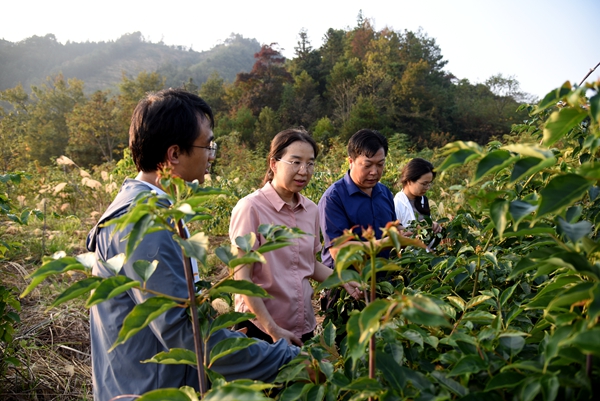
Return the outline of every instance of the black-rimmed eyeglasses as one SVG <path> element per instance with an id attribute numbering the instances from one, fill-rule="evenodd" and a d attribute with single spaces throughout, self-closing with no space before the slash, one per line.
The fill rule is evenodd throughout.
<path id="1" fill-rule="evenodd" d="M 215 157 L 216 155 L 217 147 L 217 143 L 213 141 L 211 141 L 209 145 L 210 146 L 204 146 L 194 145 L 190 145 L 193 147 L 207 149 L 209 150 L 209 156 L 211 157 Z"/>

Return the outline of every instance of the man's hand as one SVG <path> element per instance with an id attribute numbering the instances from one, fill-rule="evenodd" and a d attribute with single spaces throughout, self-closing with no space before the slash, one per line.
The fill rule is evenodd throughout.
<path id="1" fill-rule="evenodd" d="M 441 232 L 442 230 L 442 226 L 436 222 L 433 222 L 432 225 L 433 232 L 436 234 Z"/>
<path id="2" fill-rule="evenodd" d="M 360 284 L 354 281 L 352 281 L 347 283 L 343 284 L 343 288 L 355 299 L 358 300 L 364 297 L 364 293 L 363 292 L 360 288 Z"/>

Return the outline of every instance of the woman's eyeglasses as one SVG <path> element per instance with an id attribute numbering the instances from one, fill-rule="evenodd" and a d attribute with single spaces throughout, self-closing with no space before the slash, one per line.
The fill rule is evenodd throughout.
<path id="1" fill-rule="evenodd" d="M 288 161 L 281 159 L 277 159 L 275 160 L 283 162 L 291 166 L 292 170 L 295 172 L 301 171 L 303 169 L 311 174 L 314 170 L 315 163 L 313 162 L 308 162 L 306 163 L 298 161 Z"/>
<path id="2" fill-rule="evenodd" d="M 417 181 L 417 183 L 418 183 L 424 188 L 429 189 L 433 186 L 433 182 L 424 183 Z"/>

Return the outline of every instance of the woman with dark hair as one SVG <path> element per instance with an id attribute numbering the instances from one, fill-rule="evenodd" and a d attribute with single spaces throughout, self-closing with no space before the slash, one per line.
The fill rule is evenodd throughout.
<path id="1" fill-rule="evenodd" d="M 403 168 L 401 176 L 402 190 L 396 194 L 394 200 L 396 215 L 403 227 L 407 227 L 414 219 L 422 220 L 424 216 L 430 216 L 431 213 L 428 200 L 425 194 L 433 185 L 433 181 L 436 175 L 433 164 L 428 161 L 421 158 L 414 158 Z M 442 231 L 442 227 L 437 223 L 433 221 L 433 229 L 434 233 L 438 233 Z"/>
<path id="2" fill-rule="evenodd" d="M 313 292 L 309 279 L 323 282 L 333 271 L 318 261 L 315 254 L 321 250 L 318 209 L 315 203 L 299 193 L 307 186 L 312 176 L 318 151 L 317 144 L 307 132 L 301 129 L 289 129 L 279 133 L 273 138 L 267 160 L 268 166 L 262 188 L 241 199 L 233 209 L 229 232 L 231 241 L 235 244 L 235 238 L 254 232 L 257 238 L 254 250 L 266 241 L 258 231 L 259 224 L 273 224 L 299 228 L 308 235 L 292 240 L 293 244 L 264 254 L 267 263 L 256 263 L 244 266 L 236 272 L 235 279 L 248 280 L 262 287 L 272 298 L 266 299 L 237 294 L 235 298 L 235 311 L 250 312 L 257 316 L 253 319 L 236 325 L 236 329 L 246 328 L 248 337 L 259 338 L 273 343 L 281 339 L 299 345 L 313 336 L 316 320 L 311 301 Z M 345 285 L 350 294 L 356 292 L 357 283 L 350 283 Z"/>

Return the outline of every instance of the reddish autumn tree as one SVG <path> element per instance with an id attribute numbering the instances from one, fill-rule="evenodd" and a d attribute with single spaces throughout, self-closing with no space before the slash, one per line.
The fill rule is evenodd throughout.
<path id="1" fill-rule="evenodd" d="M 278 109 L 280 104 L 285 82 L 289 83 L 293 82 L 292 76 L 285 68 L 285 57 L 275 48 L 277 44 L 273 43 L 270 45 L 263 45 L 260 51 L 254 55 L 256 60 L 251 72 L 247 73 L 239 73 L 236 78 L 234 85 L 240 95 L 236 109 L 246 107 L 251 110 L 254 116 L 258 116 L 264 107 L 269 107 L 274 110 Z"/>

